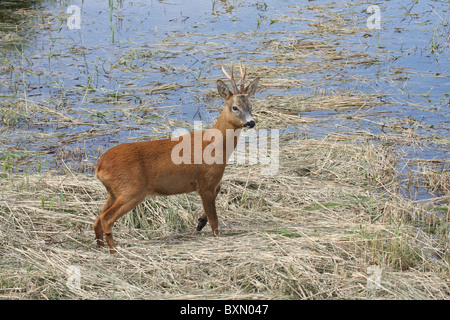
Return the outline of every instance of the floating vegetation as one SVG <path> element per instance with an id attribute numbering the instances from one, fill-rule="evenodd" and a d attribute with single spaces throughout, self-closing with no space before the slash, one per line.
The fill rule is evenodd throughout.
<path id="1" fill-rule="evenodd" d="M 68 30 L 65 4 L 51 1 L 19 1 L 23 6 L 0 4 L 0 117 L 0 299 L 449 299 L 449 220 L 448 119 L 449 96 L 448 87 L 448 8 L 442 3 L 413 2 L 406 7 L 396 1 L 381 9 L 381 29 L 368 29 L 368 2 L 335 3 L 309 2 L 299 7 L 295 1 L 275 2 L 210 1 L 205 9 L 159 2 L 83 1 L 81 30 Z M 246 62 L 248 78 L 261 77 L 261 90 L 254 99 L 253 112 L 257 129 L 280 129 L 279 171 L 273 175 L 262 175 L 261 164 L 230 164 L 226 170 L 217 203 L 222 237 L 211 239 L 209 231 L 195 232 L 198 217 L 202 214 L 201 199 L 195 194 L 148 199 L 115 224 L 119 253 L 113 257 L 95 246 L 92 225 L 107 195 L 92 173 L 100 156 L 111 147 L 120 143 L 170 137 L 175 127 L 193 129 L 193 122 L 202 120 L 205 128 L 212 124 L 223 106 L 216 89 L 221 63 Z M 68 271 L 73 267 L 79 268 L 82 284 L 76 289 L 67 286 Z M 373 286 L 374 273 L 380 277 Z"/>

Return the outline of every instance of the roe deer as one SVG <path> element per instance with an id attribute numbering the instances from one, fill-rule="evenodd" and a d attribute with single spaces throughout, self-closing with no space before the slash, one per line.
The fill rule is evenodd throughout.
<path id="1" fill-rule="evenodd" d="M 214 151 L 224 160 L 213 163 L 207 163 L 203 160 L 199 163 L 184 163 L 174 164 L 172 157 L 173 148 L 180 142 L 167 139 L 121 144 L 110 149 L 100 158 L 96 168 L 95 175 L 105 186 L 108 194 L 106 203 L 94 224 L 95 237 L 100 248 L 104 246 L 103 237 L 104 233 L 111 253 L 116 253 L 113 240 L 112 229 L 114 222 L 131 210 L 144 200 L 147 195 L 169 195 L 196 192 L 200 195 L 204 209 L 204 213 L 199 219 L 197 230 L 199 231 L 209 222 L 214 236 L 218 236 L 218 220 L 216 212 L 215 201 L 217 195 L 220 190 L 220 184 L 228 158 L 236 146 L 240 131 L 244 127 L 252 128 L 256 125 L 252 117 L 252 110 L 249 98 L 257 89 L 259 78 L 254 79 L 247 87 L 244 83 L 247 69 L 240 64 L 240 87 L 236 85 L 233 75 L 233 66 L 231 66 L 231 76 L 226 72 L 222 62 L 222 71 L 232 84 L 234 91 L 232 93 L 223 81 L 217 79 L 217 88 L 220 95 L 225 100 L 225 106 L 213 128 L 203 131 L 192 132 L 179 138 L 189 140 L 194 151 L 194 136 L 200 133 L 202 153 L 211 143 L 221 147 Z M 208 142 L 203 140 L 212 130 L 221 131 L 221 139 L 210 138 Z M 226 150 L 227 130 L 233 130 L 232 138 L 228 137 L 232 150 Z"/>

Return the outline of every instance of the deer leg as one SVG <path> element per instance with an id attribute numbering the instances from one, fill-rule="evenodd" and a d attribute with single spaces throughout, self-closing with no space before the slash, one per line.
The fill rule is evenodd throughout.
<path id="1" fill-rule="evenodd" d="M 207 217 L 205 213 L 198 219 L 198 224 L 196 229 L 197 231 L 201 231 L 206 224 L 207 222 Z"/>
<path id="2" fill-rule="evenodd" d="M 219 232 L 218 227 L 218 221 L 215 204 L 215 192 L 209 191 L 205 191 L 200 193 L 200 194 L 207 219 L 211 227 L 214 236 L 218 236 Z"/>
<path id="3" fill-rule="evenodd" d="M 95 234 L 95 238 L 97 242 L 98 247 L 104 247 L 103 234 L 103 228 L 102 228 L 100 216 L 108 209 L 109 209 L 114 202 L 114 200 L 113 196 L 109 193 L 108 192 L 108 197 L 106 202 L 98 217 L 93 226 Z"/>
<path id="4" fill-rule="evenodd" d="M 207 218 L 206 211 L 205 212 L 198 220 L 197 231 L 201 231 L 206 224 L 208 220 Z M 215 195 L 214 199 L 215 199 L 220 191 L 220 184 L 216 187 L 215 191 Z"/>
<path id="5" fill-rule="evenodd" d="M 114 222 L 131 210 L 141 202 L 143 201 L 143 198 L 132 198 L 129 200 L 124 197 L 118 197 L 110 207 L 103 213 L 99 217 L 101 226 L 106 238 L 106 241 L 110 249 L 110 253 L 113 254 L 117 252 L 114 248 L 114 242 L 112 233 L 112 229 Z"/>

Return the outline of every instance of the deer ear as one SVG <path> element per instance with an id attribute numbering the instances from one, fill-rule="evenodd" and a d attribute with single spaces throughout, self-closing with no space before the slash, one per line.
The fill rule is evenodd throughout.
<path id="1" fill-rule="evenodd" d="M 259 77 L 255 79 L 245 88 L 245 93 L 249 95 L 250 96 L 254 94 L 255 93 L 259 83 L 260 78 Z"/>
<path id="2" fill-rule="evenodd" d="M 217 88 L 219 93 L 222 98 L 226 100 L 233 95 L 232 94 L 232 93 L 227 86 L 222 80 L 217 80 Z"/>

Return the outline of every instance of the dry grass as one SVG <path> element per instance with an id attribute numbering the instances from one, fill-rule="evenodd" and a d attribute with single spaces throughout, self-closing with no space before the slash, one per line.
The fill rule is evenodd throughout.
<path id="1" fill-rule="evenodd" d="M 421 206 L 401 199 L 395 191 L 396 187 L 393 152 L 382 147 L 313 139 L 284 141 L 280 151 L 280 170 L 276 176 L 261 176 L 259 165 L 245 166 L 229 166 L 224 178 L 222 191 L 217 200 L 222 232 L 219 238 L 212 238 L 207 227 L 201 234 L 194 232 L 196 221 L 202 210 L 198 196 L 194 194 L 169 197 L 151 198 L 116 223 L 115 230 L 119 254 L 112 256 L 105 250 L 99 250 L 94 246 L 92 224 L 105 198 L 103 186 L 91 176 L 69 172 L 59 177 L 51 173 L 29 176 L 6 174 L 1 178 L 0 227 L 0 297 L 5 299 L 183 299 L 200 298 L 251 299 L 448 299 L 450 295 L 448 249 L 448 212 L 435 220 L 434 234 L 421 231 L 405 221 L 420 221 L 418 216 Z M 71 289 L 67 286 L 69 266 L 79 267 L 81 276 L 81 289 Z M 367 285 L 372 263 L 382 269 L 380 288 L 371 290 Z"/>
<path id="2" fill-rule="evenodd" d="M 392 121 L 379 124 L 381 134 L 358 130 L 329 134 L 328 138 L 296 140 L 287 134 L 281 137 L 279 173 L 271 176 L 261 175 L 261 165 L 234 165 L 227 168 L 217 203 L 221 232 L 220 238 L 212 238 L 208 226 L 200 233 L 193 231 L 203 210 L 197 194 L 150 198 L 116 223 L 114 230 L 119 254 L 113 255 L 96 247 L 92 225 L 107 197 L 104 188 L 92 175 L 74 172 L 89 172 L 104 149 L 87 149 L 79 145 L 88 139 L 116 134 L 118 129 L 105 123 L 111 121 L 129 121 L 137 126 L 152 126 L 151 139 L 167 134 L 168 128 L 187 125 L 174 117 L 164 99 L 156 100 L 155 95 L 167 95 L 192 85 L 179 83 L 170 78 L 167 83 L 153 82 L 142 88 L 134 84 L 124 92 L 106 91 L 93 97 L 86 95 L 91 88 L 84 85 L 76 86 L 81 102 L 110 103 L 107 111 L 88 107 L 72 109 L 63 98 L 53 97 L 48 101 L 34 102 L 29 95 L 0 105 L 2 142 L 9 144 L 9 135 L 40 143 L 39 153 L 54 154 L 58 169 L 44 170 L 31 166 L 27 151 L 13 147 L 2 150 L 0 171 L 0 299 L 374 299 L 450 299 L 449 209 L 449 183 L 448 162 L 436 163 L 421 161 L 417 167 L 417 179 L 409 184 L 424 186 L 437 196 L 429 201 L 413 201 L 401 196 L 402 186 L 395 164 L 400 158 L 387 146 L 397 144 L 420 144 L 422 138 Z M 261 46 L 249 56 L 248 77 L 262 76 L 263 99 L 258 95 L 254 105 L 254 113 L 260 128 L 286 128 L 318 123 L 318 119 L 302 117 L 300 113 L 313 110 L 356 110 L 351 116 L 357 121 L 378 121 L 360 111 L 377 106 L 384 94 L 371 95 L 327 89 L 334 72 L 337 81 L 369 81 L 352 75 L 343 75 L 341 71 L 352 65 L 371 65 L 378 62 L 362 49 L 337 49 L 331 37 L 312 39 L 315 35 L 350 36 L 363 33 L 360 22 L 366 17 L 348 17 L 342 12 L 311 4 L 288 16 L 276 17 L 283 22 L 306 20 L 300 13 L 305 10 L 317 13 L 316 18 L 308 20 L 310 29 L 296 32 L 278 32 L 275 40 L 260 41 Z M 205 34 L 204 41 L 192 41 L 182 33 L 173 36 L 177 41 L 156 43 L 153 51 L 132 48 L 112 66 L 130 73 L 140 73 L 134 61 L 158 54 L 158 49 L 175 56 L 195 44 L 195 54 L 209 56 L 211 70 L 220 70 L 220 63 L 211 52 L 227 53 L 225 59 L 233 60 L 223 39 L 235 39 L 244 43 L 254 41 L 254 32 L 222 34 L 216 39 Z M 206 69 L 202 77 L 195 75 L 200 89 L 194 92 L 200 102 L 209 102 L 217 95 L 211 89 L 218 75 Z M 194 71 L 163 58 L 151 60 L 146 67 L 185 77 Z M 82 282 L 79 290 L 69 285 L 71 267 L 79 268 Z M 17 44 L 24 40 L 23 34 L 2 34 L 3 45 Z M 43 19 L 35 19 L 30 22 L 49 25 L 52 16 L 45 14 Z M 30 166 L 34 174 L 17 173 L 19 165 Z M 130 107 L 129 99 L 135 95 L 146 101 Z M 381 279 L 376 288 L 370 285 L 376 269 Z M 3 66 L 2 73 L 13 73 L 12 64 Z M 324 78 L 312 79 L 323 71 L 331 71 Z M 59 132 L 53 128 L 75 128 L 66 132 Z M 9 80 L 2 83 L 6 88 L 13 83 Z M 24 71 L 16 66 L 18 74 Z"/>

